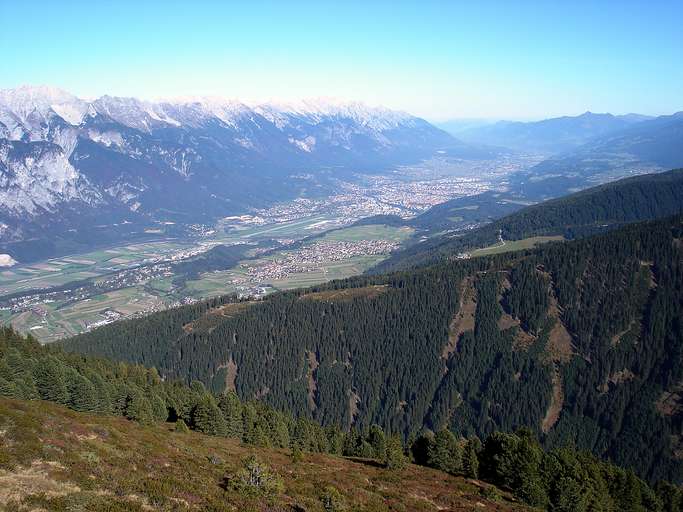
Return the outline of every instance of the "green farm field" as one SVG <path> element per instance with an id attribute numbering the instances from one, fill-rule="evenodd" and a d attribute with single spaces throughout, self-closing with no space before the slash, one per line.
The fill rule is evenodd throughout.
<path id="1" fill-rule="evenodd" d="M 559 236 L 538 236 L 514 241 L 506 241 L 503 243 L 499 243 L 483 248 L 475 250 L 470 253 L 472 257 L 482 256 L 529 249 L 544 243 L 556 241 L 563 241 L 565 237 Z"/>

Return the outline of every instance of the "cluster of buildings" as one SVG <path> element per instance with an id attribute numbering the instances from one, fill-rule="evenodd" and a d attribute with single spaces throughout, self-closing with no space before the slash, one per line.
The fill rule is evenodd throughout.
<path id="1" fill-rule="evenodd" d="M 247 274 L 252 282 L 259 283 L 274 280 L 282 280 L 294 274 L 311 272 L 322 270 L 326 264 L 359 256 L 388 254 L 399 246 L 396 242 L 385 240 L 359 240 L 357 241 L 320 241 L 303 247 L 295 251 L 288 252 L 276 259 L 262 261 L 255 265 L 247 266 Z"/>

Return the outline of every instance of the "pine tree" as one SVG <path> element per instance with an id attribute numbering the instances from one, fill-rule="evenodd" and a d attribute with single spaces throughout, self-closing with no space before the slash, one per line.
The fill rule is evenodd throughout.
<path id="1" fill-rule="evenodd" d="M 274 447 L 281 448 L 285 448 L 290 446 L 290 438 L 289 429 L 284 414 L 276 411 L 269 411 L 266 416 L 266 419 L 268 423 L 269 436 Z"/>
<path id="2" fill-rule="evenodd" d="M 225 422 L 222 414 L 215 401 L 211 395 L 205 394 L 198 402 L 195 406 L 192 412 L 192 424 L 194 429 L 209 435 L 225 435 L 226 431 Z"/>
<path id="3" fill-rule="evenodd" d="M 462 450 L 458 442 L 453 433 L 446 429 L 443 429 L 436 433 L 434 440 L 429 449 L 428 462 L 429 466 L 452 474 L 456 474 L 462 470 Z"/>
<path id="4" fill-rule="evenodd" d="M 429 456 L 434 440 L 434 434 L 430 431 L 428 431 L 418 436 L 410 446 L 410 450 L 411 458 L 415 464 L 429 466 Z"/>
<path id="5" fill-rule="evenodd" d="M 387 445 L 387 440 L 384 432 L 380 426 L 376 425 L 371 425 L 368 437 L 368 441 L 372 447 L 374 453 L 374 457 L 379 460 L 384 460 L 386 455 Z"/>
<path id="6" fill-rule="evenodd" d="M 17 388 L 16 384 L 12 381 L 10 381 L 4 378 L 0 377 L 0 396 L 2 396 L 14 399 L 20 399 L 21 392 Z"/>
<path id="7" fill-rule="evenodd" d="M 131 395 L 128 396 L 125 409 L 125 416 L 129 419 L 144 424 L 151 424 L 153 421 L 153 415 L 150 403 L 144 395 L 138 390 L 134 390 Z"/>
<path id="8" fill-rule="evenodd" d="M 303 459 L 303 452 L 298 444 L 295 443 L 292 447 L 291 450 L 291 459 L 292 463 L 298 463 L 302 461 Z"/>
<path id="9" fill-rule="evenodd" d="M 328 452 L 334 455 L 342 455 L 343 453 L 345 438 L 344 433 L 337 427 L 333 425 L 328 425 L 325 429 L 325 433 L 327 438 Z"/>
<path id="10" fill-rule="evenodd" d="M 386 468 L 393 470 L 401 470 L 405 468 L 407 464 L 407 457 L 405 456 L 403 447 L 400 436 L 396 434 L 391 436 L 387 439 L 385 447 L 384 462 Z"/>
<path id="11" fill-rule="evenodd" d="M 111 412 L 116 415 L 125 416 L 129 398 L 134 393 L 133 389 L 123 382 L 116 382 L 111 386 L 110 393 Z"/>
<path id="12" fill-rule="evenodd" d="M 361 441 L 360 435 L 358 431 L 355 427 L 351 427 L 351 429 L 344 435 L 343 454 L 345 456 L 359 456 L 359 448 Z"/>
<path id="13" fill-rule="evenodd" d="M 462 469 L 465 475 L 470 478 L 478 479 L 479 468 L 478 453 L 477 445 L 480 445 L 479 440 L 475 438 L 467 441 L 463 450 L 462 465 Z"/>
<path id="14" fill-rule="evenodd" d="M 77 411 L 84 412 L 92 412 L 97 410 L 97 400 L 95 387 L 88 379 L 74 371 L 68 376 L 69 384 L 69 406 Z"/>
<path id="15" fill-rule="evenodd" d="M 69 399 L 69 395 L 65 378 L 65 370 L 63 364 L 58 360 L 52 356 L 48 356 L 39 360 L 33 370 L 36 386 L 40 395 L 41 399 L 66 405 Z"/>
<path id="16" fill-rule="evenodd" d="M 242 412 L 243 406 L 237 395 L 234 391 L 230 391 L 219 396 L 218 406 L 222 413 L 226 424 L 226 436 L 241 439 L 243 435 L 244 429 L 243 416 Z"/>
<path id="17" fill-rule="evenodd" d="M 168 419 L 168 410 L 165 402 L 157 393 L 152 393 L 149 397 L 153 417 L 156 422 L 166 422 Z"/>
<path id="18" fill-rule="evenodd" d="M 370 459 L 374 458 L 375 454 L 374 448 L 372 446 L 367 440 L 362 440 L 360 446 L 358 450 L 358 456 L 362 458 Z"/>
<path id="19" fill-rule="evenodd" d="M 93 372 L 88 377 L 95 389 L 96 403 L 96 407 L 95 412 L 102 414 L 109 414 L 113 412 L 112 403 L 112 386 L 97 373 Z"/>
<path id="20" fill-rule="evenodd" d="M 252 444 L 255 438 L 255 432 L 257 420 L 257 414 L 256 409 L 253 403 L 249 402 L 243 404 L 242 410 L 243 426 L 243 440 L 245 443 Z"/>

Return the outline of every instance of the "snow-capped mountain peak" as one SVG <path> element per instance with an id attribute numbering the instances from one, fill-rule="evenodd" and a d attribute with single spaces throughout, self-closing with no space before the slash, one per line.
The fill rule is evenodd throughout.
<path id="1" fill-rule="evenodd" d="M 454 141 L 449 135 L 426 122 L 403 112 L 322 97 L 288 104 L 265 103 L 256 105 L 222 98 L 202 96 L 150 101 L 136 98 L 105 95 L 93 100 L 84 100 L 57 88 L 27 86 L 0 92 L 0 221 L 16 239 L 26 235 L 27 226 L 34 226 L 36 235 L 46 223 L 68 224 L 84 213 L 96 218 L 100 211 L 116 212 L 117 217 L 132 215 L 139 219 L 176 218 L 202 222 L 276 200 L 284 199 L 309 186 L 293 186 L 289 175 L 298 171 L 345 174 L 400 164 L 430 156 Z"/>
<path id="2" fill-rule="evenodd" d="M 0 90 L 0 105 L 13 112 L 22 122 L 26 122 L 32 113 L 37 113 L 46 118 L 51 110 L 70 124 L 75 125 L 80 124 L 88 109 L 88 103 L 61 89 L 47 85 L 35 86 L 26 85 L 11 89 Z"/>
<path id="3" fill-rule="evenodd" d="M 283 115 L 305 116 L 318 121 L 324 118 L 333 117 L 350 119 L 371 129 L 379 131 L 395 128 L 402 124 L 409 122 L 416 118 L 405 112 L 391 110 L 383 107 L 372 107 L 358 101 L 347 101 L 336 98 L 319 97 L 290 102 L 271 102 L 256 106 L 256 111 L 268 113 L 270 116 Z"/>

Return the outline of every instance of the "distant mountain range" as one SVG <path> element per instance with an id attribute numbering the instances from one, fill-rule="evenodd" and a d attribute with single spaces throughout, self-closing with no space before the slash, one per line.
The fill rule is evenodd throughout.
<path id="1" fill-rule="evenodd" d="M 642 173 L 683 166 L 683 111 L 672 115 L 662 116 L 633 124 L 625 128 L 596 137 L 573 149 L 552 157 L 532 168 L 529 174 L 532 180 L 537 181 L 559 175 L 581 179 L 585 178 L 602 181 L 613 173 L 635 172 Z"/>
<path id="2" fill-rule="evenodd" d="M 105 96 L 89 102 L 52 87 L 25 87 L 0 91 L 0 238 L 4 242 L 43 237 L 47 229 L 52 233 L 95 224 L 112 225 L 163 220 L 186 222 L 205 221 L 296 196 L 322 194 L 334 178 L 348 177 L 350 173 L 382 169 L 419 160 L 438 151 L 462 157 L 480 157 L 482 153 L 419 118 L 403 113 L 359 104 L 317 100 L 288 105 L 269 104 L 253 106 L 212 98 L 194 98 L 157 102 Z"/>
<path id="3" fill-rule="evenodd" d="M 587 112 L 575 117 L 559 117 L 536 122 L 513 122 L 505 121 L 456 131 L 461 140 L 490 147 L 503 147 L 513 151 L 544 154 L 547 158 L 532 168 L 510 175 L 508 191 L 514 195 L 533 201 L 548 199 L 631 175 L 646 174 L 683 166 L 683 112 L 655 117 L 632 114 L 618 116 Z"/>
<path id="4" fill-rule="evenodd" d="M 546 154 L 554 154 L 570 150 L 579 146 L 593 138 L 615 132 L 652 118 L 648 116 L 633 114 L 617 116 L 607 113 L 602 114 L 598 113 L 587 112 L 578 116 L 568 116 L 553 118 L 535 122 L 524 122 L 502 121 L 495 123 L 486 123 L 472 124 L 470 128 L 456 130 L 459 138 L 470 143 L 484 144 L 503 147 L 519 151 L 536 152 Z M 441 125 L 446 129 L 457 127 L 458 123 L 450 123 Z"/>

